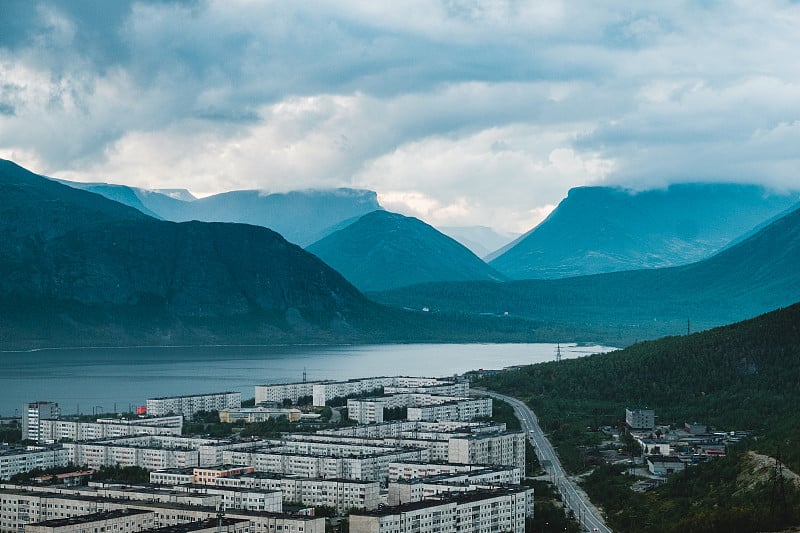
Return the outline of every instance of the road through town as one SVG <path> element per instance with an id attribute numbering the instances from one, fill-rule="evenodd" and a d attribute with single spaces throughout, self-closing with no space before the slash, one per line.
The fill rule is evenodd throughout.
<path id="1" fill-rule="evenodd" d="M 515 414 L 520 421 L 535 449 L 540 463 L 547 473 L 551 481 L 557 488 L 561 494 L 565 505 L 574 512 L 575 517 L 586 531 L 596 531 L 610 533 L 611 529 L 606 525 L 598 509 L 594 506 L 586 495 L 566 474 L 550 442 L 544 435 L 533 412 L 521 401 L 515 398 L 490 391 L 480 391 L 494 398 L 505 401 L 513 407 Z"/>

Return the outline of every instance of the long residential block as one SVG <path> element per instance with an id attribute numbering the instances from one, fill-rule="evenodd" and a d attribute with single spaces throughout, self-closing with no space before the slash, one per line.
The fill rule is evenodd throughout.
<path id="1" fill-rule="evenodd" d="M 73 420 L 49 419 L 39 420 L 39 437 L 41 442 L 57 442 L 65 439 L 80 441 L 136 435 L 181 435 L 183 424 L 183 418 L 180 414 L 172 416 L 154 417 L 127 420 L 121 419 L 99 419 L 94 422 L 88 422 Z"/>
<path id="2" fill-rule="evenodd" d="M 350 515 L 350 533 L 466 533 L 503 532 L 524 533 L 526 518 L 533 516 L 533 489 L 517 488 L 499 488 L 491 490 L 474 490 L 455 495 L 411 503 L 399 506 L 389 506 L 367 513 L 354 513 Z"/>
<path id="3" fill-rule="evenodd" d="M 198 412 L 228 409 L 237 409 L 241 407 L 241 392 L 223 392 L 219 393 L 153 398 L 147 400 L 147 413 L 152 416 L 163 416 L 173 414 L 190 417 Z"/>
<path id="4" fill-rule="evenodd" d="M 0 480 L 7 480 L 15 475 L 37 469 L 45 470 L 58 467 L 66 467 L 70 462 L 70 456 L 68 451 L 61 445 L 41 446 L 5 447 L 0 445 Z"/>

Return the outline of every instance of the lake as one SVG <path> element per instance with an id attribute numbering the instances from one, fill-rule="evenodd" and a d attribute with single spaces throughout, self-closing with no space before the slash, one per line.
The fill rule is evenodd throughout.
<path id="1" fill-rule="evenodd" d="M 241 391 L 243 400 L 254 396 L 254 386 L 260 384 L 302 381 L 304 371 L 308 381 L 328 379 L 341 380 L 359 377 L 397 375 L 442 377 L 477 369 L 498 369 L 510 366 L 555 360 L 556 344 L 416 344 L 349 346 L 231 346 L 63 349 L 0 353 L 0 416 L 12 416 L 26 402 L 42 400 L 59 402 L 62 414 L 128 411 L 131 406 L 145 405 L 146 398 L 228 391 Z M 561 344 L 562 358 L 571 358 L 615 350 L 610 347 Z"/>

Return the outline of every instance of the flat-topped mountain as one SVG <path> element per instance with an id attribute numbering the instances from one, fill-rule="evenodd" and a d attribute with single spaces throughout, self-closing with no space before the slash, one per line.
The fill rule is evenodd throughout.
<path id="1" fill-rule="evenodd" d="M 384 211 L 375 211 L 361 217 L 357 221 L 309 246 L 307 250 L 313 253 L 335 269 L 362 291 L 382 290 L 420 283 L 440 281 L 487 280 L 499 281 L 503 278 L 464 246 L 418 219 Z"/>
<path id="2" fill-rule="evenodd" d="M 637 192 L 605 187 L 581 187 L 573 189 L 546 220 L 516 241 L 488 257 L 491 266 L 513 279 L 550 279 L 616 271 L 682 265 L 702 260 L 722 249 L 739 237 L 797 204 L 798 195 L 772 193 L 760 186 L 725 184 L 681 184 L 664 189 Z"/>
<path id="3" fill-rule="evenodd" d="M 433 283 L 372 294 L 376 301 L 400 307 L 413 308 L 425 307 L 439 312 L 457 314 L 507 313 L 513 316 L 562 324 L 568 330 L 600 334 L 618 334 L 621 343 L 678 333 L 731 323 L 800 301 L 800 208 L 769 224 L 751 236 L 703 261 L 676 267 L 618 272 L 552 280 L 527 280 L 502 283 L 463 282 L 459 283 Z"/>

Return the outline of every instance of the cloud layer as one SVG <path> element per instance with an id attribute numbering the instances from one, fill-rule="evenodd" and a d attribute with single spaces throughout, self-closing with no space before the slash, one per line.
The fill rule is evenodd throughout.
<path id="1" fill-rule="evenodd" d="M 5 1 L 0 18 L 0 154 L 42 173 L 84 181 L 104 180 L 152 188 L 187 187 L 200 195 L 245 187 L 277 191 L 309 187 L 357 186 L 377 190 L 385 206 L 439 225 L 486 225 L 509 231 L 525 231 L 536 223 L 575 185 L 618 184 L 640 189 L 684 181 L 758 182 L 779 189 L 799 189 L 800 64 L 794 59 L 799 48 L 800 5 L 792 2 L 672 2 L 631 8 L 630 2 L 461 0 L 381 2 L 352 1 L 286 2 L 215 1 L 195 2 Z"/>

